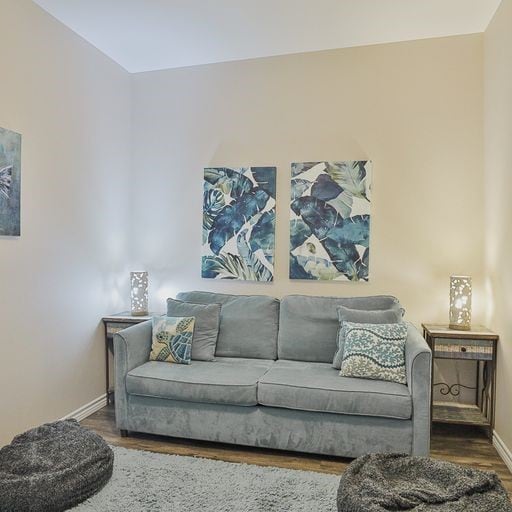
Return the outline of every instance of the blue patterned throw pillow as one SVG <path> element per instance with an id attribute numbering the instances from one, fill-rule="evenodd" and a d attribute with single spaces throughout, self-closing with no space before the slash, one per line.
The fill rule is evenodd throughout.
<path id="1" fill-rule="evenodd" d="M 407 326 L 404 322 L 389 324 L 379 324 L 355 323 L 344 321 L 343 326 L 345 342 L 341 366 L 340 375 L 346 377 L 356 377 L 389 381 L 406 384 L 405 353 L 405 345 L 407 337 Z"/>
<path id="2" fill-rule="evenodd" d="M 380 310 L 358 310 L 342 306 L 337 307 L 339 326 L 337 337 L 337 350 L 334 356 L 333 363 L 333 367 L 337 369 L 341 369 L 341 363 L 343 355 L 343 348 L 345 343 L 343 325 L 344 322 L 379 324 L 384 324 L 397 323 L 401 321 L 405 311 L 398 302 L 388 309 Z"/>
<path id="3" fill-rule="evenodd" d="M 152 317 L 152 349 L 150 355 L 150 361 L 163 361 L 173 363 L 186 364 L 190 364 L 191 360 L 191 346 L 193 337 L 195 317 L 162 317 Z"/>

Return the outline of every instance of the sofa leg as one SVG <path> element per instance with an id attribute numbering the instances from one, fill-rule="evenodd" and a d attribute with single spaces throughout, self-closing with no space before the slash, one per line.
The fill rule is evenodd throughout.
<path id="1" fill-rule="evenodd" d="M 128 437 L 129 435 L 129 431 L 127 430 L 121 429 L 120 432 L 120 436 L 123 437 Z"/>

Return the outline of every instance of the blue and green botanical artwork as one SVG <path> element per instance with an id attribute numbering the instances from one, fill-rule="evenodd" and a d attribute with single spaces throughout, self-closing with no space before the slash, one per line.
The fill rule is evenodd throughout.
<path id="1" fill-rule="evenodd" d="M 290 256 L 290 269 L 289 274 L 291 279 L 368 281 L 370 218 L 371 161 L 344 161 L 340 162 L 292 163 L 291 195 Z"/>
<path id="2" fill-rule="evenodd" d="M 276 185 L 276 167 L 251 167 L 249 168 L 204 168 L 203 221 L 203 241 L 202 278 L 262 281 L 272 281 L 274 272 Z"/>
<path id="3" fill-rule="evenodd" d="M 6 129 L 0 128 L 0 236 L 20 236 L 20 191 L 21 169 L 21 135 L 12 131 Z"/>

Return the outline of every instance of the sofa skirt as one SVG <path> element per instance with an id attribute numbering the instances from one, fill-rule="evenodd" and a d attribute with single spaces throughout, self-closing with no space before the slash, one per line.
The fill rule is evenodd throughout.
<path id="1" fill-rule="evenodd" d="M 187 402 L 135 395 L 127 395 L 125 414 L 116 415 L 118 428 L 124 430 L 183 438 L 293 451 L 355 458 L 367 453 L 413 453 L 413 421 L 379 417 L 313 412 L 263 406 L 240 406 Z"/>

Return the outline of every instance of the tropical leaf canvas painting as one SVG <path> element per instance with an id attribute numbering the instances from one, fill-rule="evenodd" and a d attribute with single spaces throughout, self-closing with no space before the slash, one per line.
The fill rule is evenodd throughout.
<path id="1" fill-rule="evenodd" d="M 21 135 L 12 131 L 6 129 L 0 128 L 0 236 L 20 236 L 20 190 L 21 168 Z"/>
<path id="2" fill-rule="evenodd" d="M 291 172 L 290 274 L 291 279 L 350 281 L 369 281 L 369 254 L 371 190 L 371 161 L 341 161 L 339 162 L 321 162 L 293 163 Z"/>
<path id="3" fill-rule="evenodd" d="M 276 193 L 276 167 L 265 167 L 229 168 L 204 168 L 202 278 L 260 281 L 272 281 L 274 272 Z"/>

